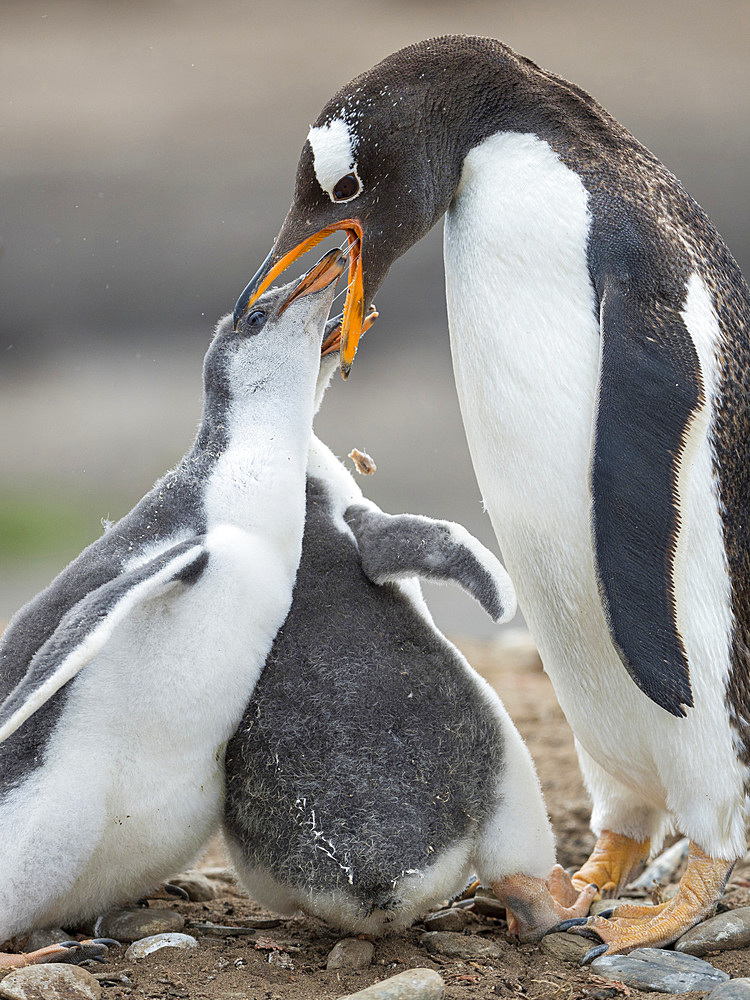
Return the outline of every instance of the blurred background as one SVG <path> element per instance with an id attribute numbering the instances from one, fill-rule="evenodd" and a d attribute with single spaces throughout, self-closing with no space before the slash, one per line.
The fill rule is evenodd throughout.
<path id="1" fill-rule="evenodd" d="M 308 128 L 329 96 L 348 80 L 399 47 L 429 35 L 460 32 L 497 36 L 543 66 L 583 86 L 663 160 L 708 211 L 746 273 L 750 275 L 750 59 L 750 4 L 745 0 L 531 0 L 352 2 L 201 0 L 1 0 L 0 19 L 0 623 L 101 532 L 101 519 L 121 517 L 190 445 L 201 407 L 201 361 L 217 317 L 228 311 L 268 251 L 291 199 L 297 158 Z M 373 455 L 379 472 L 360 484 L 385 510 L 428 513 L 461 521 L 497 552 L 469 461 L 453 385 L 445 312 L 440 226 L 395 266 L 377 299 L 382 319 L 363 342 L 349 382 L 334 382 L 317 423 L 318 434 L 342 457 L 357 446 Z M 495 630 L 469 600 L 452 589 L 429 587 L 428 597 L 440 625 L 455 634 L 490 636 Z"/>

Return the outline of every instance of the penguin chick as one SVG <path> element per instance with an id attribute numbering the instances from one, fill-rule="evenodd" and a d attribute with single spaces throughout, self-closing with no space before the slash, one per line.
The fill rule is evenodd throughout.
<path id="1" fill-rule="evenodd" d="M 220 323 L 204 362 L 204 414 L 192 449 L 127 515 L 87 548 L 42 592 L 14 616 L 0 642 L 0 942 L 36 926 L 65 925 L 142 894 L 193 858 L 221 818 L 224 745 L 237 725 L 290 603 L 303 532 L 305 480 L 322 335 L 344 259 L 334 250 L 302 279 L 264 295 L 235 332 L 228 317 Z"/>
<path id="2" fill-rule="evenodd" d="M 389 516 L 365 498 L 347 470 L 321 441 L 313 437 L 307 468 L 307 510 L 302 555 L 290 614 L 274 643 L 264 671 L 226 755 L 225 835 L 239 877 L 254 899 L 278 912 L 307 911 L 347 931 L 374 934 L 407 926 L 436 903 L 461 891 L 474 871 L 508 904 L 523 939 L 536 938 L 564 917 L 586 913 L 594 889 L 577 894 L 554 867 L 553 840 L 538 781 L 528 751 L 495 692 L 433 625 L 415 575 L 460 583 L 498 623 L 515 614 L 515 595 L 507 574 L 491 553 L 459 525 L 411 515 Z M 318 393 L 320 398 L 337 361 L 335 355 L 322 362 Z M 551 877 L 560 899 L 554 898 L 545 881 Z"/>

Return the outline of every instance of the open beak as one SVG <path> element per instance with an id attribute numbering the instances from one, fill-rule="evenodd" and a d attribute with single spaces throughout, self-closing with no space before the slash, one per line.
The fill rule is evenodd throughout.
<path id="1" fill-rule="evenodd" d="M 239 298 L 234 311 L 235 328 L 242 317 L 258 298 L 272 283 L 276 278 L 301 256 L 334 232 L 341 231 L 346 233 L 348 240 L 349 263 L 348 288 L 344 309 L 340 338 L 340 362 L 342 375 L 346 378 L 351 368 L 364 325 L 364 294 L 362 260 L 362 227 L 358 219 L 347 219 L 322 229 L 296 246 L 276 260 L 273 249 Z"/>
<path id="2" fill-rule="evenodd" d="M 277 315 L 281 315 L 292 303 L 300 298 L 323 290 L 337 280 L 346 268 L 347 260 L 347 254 L 339 248 L 334 248 L 326 253 L 298 282 L 288 299 L 279 307 Z"/>
<path id="3" fill-rule="evenodd" d="M 321 357 L 325 357 L 335 352 L 340 352 L 343 320 L 343 316 L 341 321 L 325 338 L 321 347 Z M 362 326 L 361 335 L 367 332 L 377 319 L 379 315 L 373 304 L 371 305 L 363 322 Z"/>

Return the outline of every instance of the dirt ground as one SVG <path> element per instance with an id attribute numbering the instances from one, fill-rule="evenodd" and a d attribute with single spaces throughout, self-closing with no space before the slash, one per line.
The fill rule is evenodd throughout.
<path id="1" fill-rule="evenodd" d="M 510 943 L 504 920 L 473 915 L 467 931 L 493 940 L 503 947 L 503 960 L 456 960 L 428 954 L 420 942 L 424 929 L 419 923 L 406 932 L 376 941 L 373 965 L 363 970 L 326 971 L 326 958 L 340 936 L 320 922 L 300 914 L 237 937 L 208 936 L 198 923 L 247 928 L 257 917 L 270 917 L 229 881 L 218 879 L 216 899 L 205 903 L 151 901 L 153 907 L 178 909 L 186 921 L 185 931 L 199 938 L 200 948 L 192 952 L 164 949 L 139 961 L 126 962 L 123 949 L 111 949 L 105 965 L 90 969 L 99 975 L 107 1000 L 159 997 L 195 1000 L 321 1000 L 340 998 L 411 967 L 436 968 L 446 982 L 446 1000 L 465 1000 L 476 997 L 554 998 L 558 1000 L 636 1000 L 646 994 L 600 979 L 590 971 L 549 957 L 538 946 Z M 535 653 L 474 642 L 461 644 L 472 663 L 496 687 L 534 755 L 557 836 L 560 862 L 566 866 L 582 863 L 593 841 L 587 827 L 588 808 L 576 761 L 572 737 Z M 750 976 L 750 951 L 746 950 L 720 953 L 709 960 L 733 976 Z M 723 906 L 749 905 L 750 889 L 737 883 L 748 877 L 746 865 L 731 880 Z M 219 841 L 212 844 L 198 867 L 217 869 L 227 864 Z"/>

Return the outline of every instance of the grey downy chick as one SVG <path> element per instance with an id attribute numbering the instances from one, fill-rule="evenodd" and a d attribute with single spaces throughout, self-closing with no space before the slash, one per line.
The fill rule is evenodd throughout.
<path id="1" fill-rule="evenodd" d="M 319 439 L 313 436 L 307 467 L 307 503 L 303 550 L 290 613 L 274 643 L 265 668 L 226 755 L 225 835 L 239 878 L 255 900 L 280 913 L 302 909 L 349 932 L 375 934 L 407 926 L 436 903 L 461 891 L 474 871 L 511 909 L 511 925 L 525 938 L 535 938 L 562 919 L 586 913 L 593 889 L 577 895 L 555 863 L 553 839 L 532 759 L 497 695 L 432 623 L 416 577 L 459 583 L 500 623 L 513 616 L 517 601 L 510 580 L 494 556 L 459 525 L 413 515 L 389 516 L 364 497 L 351 475 Z M 317 395 L 318 406 L 338 359 L 332 354 L 322 362 Z"/>

